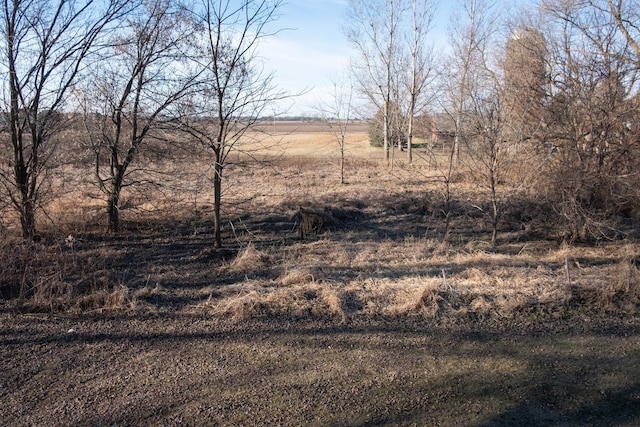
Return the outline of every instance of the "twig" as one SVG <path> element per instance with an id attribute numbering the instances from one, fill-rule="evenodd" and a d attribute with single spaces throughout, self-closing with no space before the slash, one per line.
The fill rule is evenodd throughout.
<path id="1" fill-rule="evenodd" d="M 242 247 L 243 246 L 238 237 L 236 233 L 236 232 L 235 228 L 231 220 L 229 220 L 229 223 L 231 227 L 233 234 L 236 240 L 240 247 Z"/>

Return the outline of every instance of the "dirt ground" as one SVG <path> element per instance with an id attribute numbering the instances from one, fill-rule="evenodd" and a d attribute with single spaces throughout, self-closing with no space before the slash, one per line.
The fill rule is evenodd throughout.
<path id="1" fill-rule="evenodd" d="M 481 192 L 470 194 L 466 183 L 455 188 L 451 234 L 444 244 L 441 193 L 429 159 L 388 170 L 375 161 L 363 134 L 353 136 L 348 145 L 345 185 L 339 185 L 335 147 L 330 136 L 315 128 L 303 132 L 277 123 L 287 142 L 297 148 L 268 156 L 268 163 L 231 163 L 225 173 L 223 249 L 212 249 L 209 184 L 205 165 L 191 162 L 170 164 L 175 181 L 124 196 L 122 233 L 104 235 L 104 214 L 95 200 L 77 192 L 52 202 L 42 241 L 32 245 L 6 239 L 0 243 L 0 275 L 5 292 L 12 277 L 31 286 L 26 300 L 0 299 L 0 425 L 22 426 L 51 425 L 170 425 L 281 426 L 468 425 L 632 426 L 640 424 L 640 246 L 636 237 L 582 246 L 569 246 L 556 237 L 542 238 L 505 214 L 496 249 L 488 246 L 489 227 Z M 300 206 L 323 217 L 323 227 L 300 241 L 295 229 Z M 75 171 L 66 180 L 83 179 Z"/>
<path id="2" fill-rule="evenodd" d="M 114 316 L 100 317 L 18 316 L 2 313 L 0 335 L 2 362 L 0 405 L 3 425 L 27 426 L 32 425 L 211 425 L 282 426 L 447 425 L 490 426 L 496 425 L 631 426 L 640 423 L 640 323 L 608 319 L 563 325 L 536 325 L 494 328 L 469 325 L 443 328 L 425 323 L 374 323 L 345 326 L 329 322 L 223 322 L 203 316 Z"/>

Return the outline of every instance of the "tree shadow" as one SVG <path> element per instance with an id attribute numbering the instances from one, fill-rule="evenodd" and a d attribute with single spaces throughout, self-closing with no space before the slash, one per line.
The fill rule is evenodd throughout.
<path id="1" fill-rule="evenodd" d="M 325 425 L 474 425 L 483 427 L 505 425 L 633 425 L 640 422 L 640 383 L 636 379 L 638 349 L 628 342 L 637 342 L 640 330 L 637 324 L 620 324 L 616 328 L 604 327 L 558 333 L 549 327 L 526 333 L 516 327 L 509 330 L 467 326 L 443 328 L 424 322 L 405 327 L 400 323 L 349 325 L 325 322 L 302 322 L 291 325 L 276 321 L 227 324 L 203 320 L 198 316 L 172 316 L 161 317 L 101 316 L 92 320 L 51 318 L 47 320 L 22 317 L 4 323 L 0 333 L 1 355 L 11 361 L 2 376 L 6 388 L 0 400 L 17 393 L 27 393 L 36 382 L 22 381 L 22 365 L 29 365 L 33 376 L 54 370 L 60 373 L 51 388 L 65 389 L 65 376 L 90 369 L 90 375 L 83 377 L 85 385 L 108 379 L 113 382 L 124 375 L 128 383 L 126 394 L 112 399 L 113 411 L 131 424 L 161 422 L 174 415 L 184 416 L 182 404 L 213 408 L 229 419 L 241 408 L 261 409 L 245 419 L 246 423 L 294 425 L 304 418 Z M 88 408 L 96 404 L 94 397 L 77 394 L 57 399 L 73 398 L 87 406 L 78 424 L 109 424 L 115 420 L 92 413 Z M 135 371 L 137 366 L 158 375 L 163 389 L 147 391 L 149 379 Z M 118 360 L 111 353 L 132 363 L 123 373 L 113 372 L 109 364 Z M 192 423 L 207 422 L 205 410 L 201 415 L 190 413 Z M 621 384 L 611 383 L 613 374 L 625 379 Z M 279 399 L 287 400 L 285 408 L 273 403 Z M 154 360 L 135 355 L 155 354 Z M 200 366 L 211 366 L 203 372 L 196 371 Z M 145 408 L 142 413 L 127 408 Z M 33 366 L 38 357 L 47 358 Z M 225 359 L 220 369 L 217 359 Z M 83 350 L 91 350 L 84 359 Z"/>
<path id="2" fill-rule="evenodd" d="M 617 390 L 602 391 L 602 398 L 582 403 L 578 400 L 579 408 L 566 410 L 562 400 L 554 400 L 553 396 L 557 392 L 548 384 L 543 383 L 536 386 L 531 395 L 531 399 L 521 403 L 486 422 L 476 425 L 480 427 L 507 426 L 554 426 L 619 425 L 637 425 L 640 421 L 640 382 Z M 579 400 L 579 392 L 574 395 Z"/>

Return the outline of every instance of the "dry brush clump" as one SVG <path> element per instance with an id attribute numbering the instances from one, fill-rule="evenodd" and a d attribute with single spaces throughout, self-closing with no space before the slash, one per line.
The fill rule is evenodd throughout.
<path id="1" fill-rule="evenodd" d="M 217 301 L 210 307 L 214 315 L 229 316 L 236 320 L 243 320 L 259 318 L 284 318 L 288 320 L 313 319 L 334 319 L 345 320 L 345 315 L 341 306 L 341 300 L 339 292 L 335 288 L 316 283 L 286 286 L 278 286 L 271 283 L 262 283 L 251 285 L 246 283 L 241 293 Z"/>
<path id="2" fill-rule="evenodd" d="M 251 242 L 246 247 L 241 250 L 230 265 L 231 271 L 238 272 L 250 271 L 260 269 L 271 263 L 273 261 L 272 257 L 263 251 L 257 250 Z"/>
<path id="3" fill-rule="evenodd" d="M 15 309 L 22 311 L 68 312 L 81 313 L 96 311 L 118 311 L 135 307 L 135 299 L 126 284 L 116 278 L 100 257 L 83 257 L 74 249 L 75 239 L 71 236 L 55 244 L 45 244 L 20 241 L 6 242 L 0 246 L 0 290 L 2 299 L 13 301 Z"/>
<path id="4" fill-rule="evenodd" d="M 359 217 L 362 213 L 362 207 L 364 206 L 361 202 L 333 196 L 331 201 L 316 200 L 312 201 L 307 200 L 304 206 L 298 206 L 296 211 L 291 217 L 296 235 L 299 240 L 304 240 L 308 238 L 322 234 L 326 231 L 339 228 Z M 292 200 L 288 199 L 281 203 L 282 208 L 289 208 L 292 204 Z"/>
<path id="5" fill-rule="evenodd" d="M 534 222 L 540 222 L 549 219 L 548 224 L 554 225 L 543 229 L 546 235 L 554 234 L 571 243 L 590 243 L 606 240 L 621 240 L 630 236 L 637 238 L 637 225 L 640 218 L 640 180 L 634 169 L 639 151 L 638 144 L 614 146 L 606 142 L 606 152 L 601 152 L 596 148 L 589 148 L 579 143 L 563 146 L 548 155 L 548 161 L 542 163 L 539 173 L 531 180 L 525 201 L 531 206 L 538 205 L 538 209 L 531 209 L 529 215 Z"/>
<path id="6" fill-rule="evenodd" d="M 568 303 L 571 308 L 586 313 L 601 313 L 621 315 L 636 315 L 640 310 L 640 272 L 636 261 L 624 260 L 606 268 L 607 275 L 604 281 L 602 277 L 602 269 L 598 273 L 578 272 L 574 283 L 570 286 L 571 298 Z"/>
<path id="7" fill-rule="evenodd" d="M 331 226 L 333 223 L 333 219 L 329 214 L 301 207 L 292 219 L 294 222 L 294 227 L 297 231 L 297 235 L 298 239 L 303 240 L 310 236 L 319 234 L 325 231 L 327 227 Z"/>

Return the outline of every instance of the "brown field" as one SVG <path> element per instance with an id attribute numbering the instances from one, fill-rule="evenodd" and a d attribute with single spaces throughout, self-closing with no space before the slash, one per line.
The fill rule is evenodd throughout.
<path id="1" fill-rule="evenodd" d="M 584 246 L 567 245 L 559 233 L 535 231 L 550 224 L 521 224 L 516 201 L 510 204 L 500 225 L 499 246 L 490 247 L 490 226 L 482 187 L 462 179 L 455 181 L 451 235 L 443 244 L 442 189 L 438 176 L 438 159 L 419 147 L 416 161 L 409 166 L 398 152 L 392 169 L 380 162 L 381 152 L 369 146 L 364 125 L 357 126 L 347 139 L 346 185 L 339 185 L 338 148 L 332 136 L 320 124 L 276 122 L 270 134 L 255 133 L 225 168 L 223 207 L 225 248 L 212 249 L 210 163 L 206 151 L 174 149 L 172 160 L 154 161 L 153 183 L 125 193 L 122 212 L 124 232 L 105 236 L 103 206 L 89 182 L 91 171 L 76 165 L 58 169 L 53 181 L 57 197 L 47 201 L 46 212 L 40 219 L 41 243 L 21 243 L 9 214 L 4 216 L 0 248 L 1 322 L 0 424 L 13 425 L 542 425 L 638 425 L 640 421 L 640 322 L 640 245 L 631 231 L 627 238 Z M 321 224 L 303 240 L 298 239 L 296 215 L 301 206 L 313 212 Z M 24 298 L 7 298 L 23 291 Z"/>

